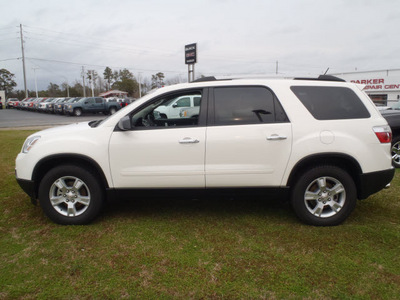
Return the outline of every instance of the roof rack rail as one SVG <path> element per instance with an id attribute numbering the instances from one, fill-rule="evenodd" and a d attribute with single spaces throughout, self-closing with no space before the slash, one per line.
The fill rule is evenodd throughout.
<path id="1" fill-rule="evenodd" d="M 301 78 L 293 78 L 296 80 L 312 80 L 329 81 L 346 82 L 344 79 L 334 76 L 330 75 L 321 75 L 317 78 L 305 78 L 307 77 Z"/>
<path id="2" fill-rule="evenodd" d="M 199 82 L 213 81 L 217 81 L 217 79 L 213 76 L 209 76 L 207 77 L 202 77 L 197 79 L 193 81 L 192 82 L 192 83 Z"/>

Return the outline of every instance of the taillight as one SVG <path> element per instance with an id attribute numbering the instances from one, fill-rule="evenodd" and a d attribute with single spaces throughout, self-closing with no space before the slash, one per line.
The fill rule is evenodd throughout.
<path id="1" fill-rule="evenodd" d="M 390 127 L 388 126 L 375 126 L 374 128 L 373 126 L 373 131 L 374 131 L 377 137 L 381 143 L 391 143 L 392 137 L 392 132 Z"/>

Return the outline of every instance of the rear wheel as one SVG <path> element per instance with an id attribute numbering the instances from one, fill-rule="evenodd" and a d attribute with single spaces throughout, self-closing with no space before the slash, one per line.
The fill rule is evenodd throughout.
<path id="1" fill-rule="evenodd" d="M 397 136 L 393 138 L 391 151 L 392 159 L 392 165 L 396 168 L 400 168 L 400 136 Z"/>
<path id="2" fill-rule="evenodd" d="M 351 176 L 344 170 L 335 166 L 324 165 L 312 168 L 304 172 L 299 178 L 292 191 L 292 206 L 297 216 L 304 222 L 311 225 L 320 226 L 334 226 L 343 222 L 351 213 L 355 208 L 357 196 L 354 182 Z"/>
<path id="3" fill-rule="evenodd" d="M 104 194 L 103 189 L 97 178 L 89 170 L 73 165 L 64 165 L 52 169 L 45 175 L 40 184 L 39 189 L 39 201 L 43 210 L 48 217 L 56 223 L 69 225 L 86 224 L 93 220 L 100 213 L 104 200 Z"/>
<path id="4" fill-rule="evenodd" d="M 111 115 L 115 113 L 116 113 L 117 109 L 115 107 L 111 107 L 109 110 L 109 111 Z"/>

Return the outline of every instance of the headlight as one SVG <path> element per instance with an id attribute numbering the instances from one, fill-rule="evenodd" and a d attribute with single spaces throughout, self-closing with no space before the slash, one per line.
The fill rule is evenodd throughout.
<path id="1" fill-rule="evenodd" d="M 40 138 L 40 136 L 33 136 L 27 139 L 26 140 L 23 146 L 22 151 L 24 153 L 28 153 L 34 145 Z"/>

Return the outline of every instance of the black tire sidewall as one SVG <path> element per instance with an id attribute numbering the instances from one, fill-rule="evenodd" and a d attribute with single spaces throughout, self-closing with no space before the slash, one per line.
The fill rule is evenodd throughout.
<path id="1" fill-rule="evenodd" d="M 39 186 L 39 202 L 44 212 L 50 219 L 56 223 L 66 225 L 78 225 L 90 223 L 100 212 L 104 202 L 104 191 L 97 178 L 90 171 L 74 165 L 63 165 L 51 169 L 42 179 Z M 73 176 L 82 180 L 87 186 L 90 192 L 91 197 L 89 206 L 81 215 L 74 217 L 70 217 L 64 216 L 57 212 L 52 205 L 49 198 L 49 192 L 52 185 L 57 179 L 64 176 Z"/>
<path id="2" fill-rule="evenodd" d="M 292 196 L 291 198 L 292 206 L 296 214 L 301 220 L 307 224 L 318 226 L 335 226 L 340 224 L 349 216 L 356 206 L 357 196 L 356 188 L 352 177 L 344 170 L 338 167 L 322 165 L 309 169 L 300 175 L 292 191 Z M 309 212 L 304 202 L 304 197 L 307 187 L 316 179 L 321 177 L 331 177 L 337 179 L 344 187 L 346 195 L 346 199 L 344 204 L 340 211 L 332 217 L 322 218 L 315 216 Z"/>
<path id="3" fill-rule="evenodd" d="M 392 141 L 391 145 L 391 149 L 395 144 L 400 142 L 400 136 L 395 136 Z M 400 163 L 395 163 L 392 158 L 392 165 L 396 168 L 400 168 Z"/>

